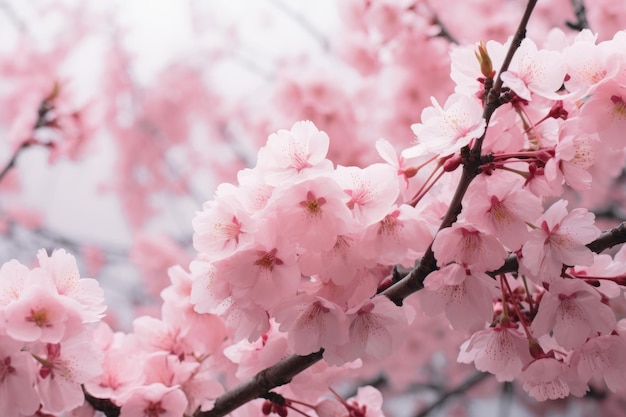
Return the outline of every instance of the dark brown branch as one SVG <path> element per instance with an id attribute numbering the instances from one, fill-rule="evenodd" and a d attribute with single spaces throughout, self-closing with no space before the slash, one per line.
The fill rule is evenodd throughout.
<path id="1" fill-rule="evenodd" d="M 572 5 L 577 21 L 574 22 L 568 21 L 565 22 L 566 26 L 574 30 L 581 31 L 584 29 L 590 29 L 586 14 L 586 9 L 584 4 L 584 0 L 571 0 Z"/>
<path id="2" fill-rule="evenodd" d="M 248 402 L 257 398 L 274 388 L 289 383 L 292 378 L 322 359 L 323 349 L 317 352 L 306 356 L 300 356 L 292 355 L 282 360 L 273 366 L 262 371 L 249 380 L 232 389 L 217 399 L 212 410 L 205 412 L 196 412 L 193 417 L 220 417 L 225 415 Z"/>
<path id="3" fill-rule="evenodd" d="M 111 400 L 107 399 L 100 399 L 95 397 L 90 394 L 85 390 L 84 386 L 81 386 L 84 394 L 85 399 L 95 410 L 100 411 L 105 414 L 106 417 L 118 417 L 120 414 L 120 407 L 114 404 Z"/>

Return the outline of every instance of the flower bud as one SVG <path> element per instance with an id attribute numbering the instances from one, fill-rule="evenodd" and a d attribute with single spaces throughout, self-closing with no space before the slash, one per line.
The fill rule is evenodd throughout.
<path id="1" fill-rule="evenodd" d="M 492 78 L 495 76 L 495 72 L 493 69 L 492 61 L 487 52 L 486 47 L 483 41 L 480 41 L 478 45 L 478 51 L 475 51 L 475 55 L 477 59 L 480 64 L 481 72 L 486 78 Z"/>

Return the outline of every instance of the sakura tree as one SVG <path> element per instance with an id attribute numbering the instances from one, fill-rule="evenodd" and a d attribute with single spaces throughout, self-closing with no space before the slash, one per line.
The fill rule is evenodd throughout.
<path id="1" fill-rule="evenodd" d="M 425 416 L 457 394 L 494 395 L 500 385 L 531 411 L 571 403 L 591 405 L 596 413 L 622 411 L 626 382 L 626 333 L 624 287 L 626 283 L 626 228 L 610 199 L 624 195 L 619 178 L 625 161 L 622 133 L 626 127 L 626 32 L 617 26 L 626 16 L 601 2 L 485 2 L 369 1 L 351 0 L 338 6 L 345 22 L 333 43 L 293 9 L 278 1 L 274 5 L 306 30 L 346 84 L 316 72 L 316 60 L 280 58 L 282 74 L 269 81 L 271 104 L 229 103 L 198 66 L 175 64 L 153 77 L 155 88 L 147 88 L 133 78 L 132 54 L 119 43 L 121 28 L 113 24 L 95 99 L 82 104 L 62 75 L 74 52 L 76 36 L 90 38 L 104 15 L 113 20 L 113 11 L 54 3 L 39 12 L 82 18 L 59 42 L 40 50 L 26 41 L 29 30 L 11 5 L 2 3 L 18 34 L 19 59 L 2 61 L 2 77 L 13 80 L 2 91 L 2 119 L 10 145 L 9 159 L 0 176 L 7 197 L 3 224 L 9 240 L 18 227 L 82 250 L 82 263 L 94 272 L 126 256 L 123 251 L 75 241 L 47 231 L 45 213 L 9 204 L 27 190 L 15 167 L 31 148 L 47 148 L 50 165 L 68 157 L 77 160 L 98 151 L 94 137 L 101 135 L 116 146 L 115 174 L 101 187 L 118 197 L 133 235 L 134 259 L 143 265 L 144 280 L 161 301 L 145 314 L 138 310 L 128 329 L 105 317 L 106 290 L 96 279 L 83 277 L 75 257 L 64 249 L 38 250 L 35 263 L 8 259 L 0 269 L 0 414 L 8 416 L 163 416 L 286 415 L 373 417 L 387 413 Z M 207 177 L 225 180 L 189 219 L 191 253 L 170 237 L 147 237 L 151 226 L 161 214 L 153 203 L 160 198 L 198 199 L 199 184 Z M 206 36 L 213 23 L 201 5 L 190 1 L 196 37 Z M 227 47 L 203 51 L 220 63 Z M 411 409 L 393 403 L 408 397 Z M 594 24 L 611 33 L 594 34 Z"/>

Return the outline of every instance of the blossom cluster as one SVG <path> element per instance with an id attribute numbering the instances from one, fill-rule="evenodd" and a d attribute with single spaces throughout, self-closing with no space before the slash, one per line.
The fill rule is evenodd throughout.
<path id="1" fill-rule="evenodd" d="M 260 150 L 257 166 L 239 173 L 239 186 L 223 185 L 218 188 L 215 200 L 208 202 L 194 220 L 194 244 L 200 255 L 190 266 L 194 281 L 191 295 L 196 311 L 217 314 L 225 318 L 227 325 L 235 330 L 235 340 L 247 338 L 251 343 L 269 331 L 272 319 L 287 336 L 289 347 L 295 354 L 305 355 L 323 349 L 327 363 L 340 364 L 364 357 L 383 358 L 392 352 L 411 317 L 388 299 L 380 297 L 372 298 L 385 282 L 393 265 L 408 262 L 421 256 L 432 238 L 432 232 L 416 207 L 399 203 L 401 182 L 395 167 L 380 163 L 365 168 L 334 166 L 326 157 L 330 138 L 310 121 L 295 123 L 291 130 L 282 130 L 270 136 L 267 145 Z"/>
<path id="2" fill-rule="evenodd" d="M 375 146 L 382 161 L 364 167 L 335 165 L 328 157 L 330 137 L 307 120 L 270 135 L 254 167 L 239 171 L 237 184 L 222 184 L 193 220 L 195 256 L 187 271 L 177 266 L 169 270 L 171 285 L 163 290 L 160 316 L 135 318 L 132 333 L 113 332 L 105 323 L 93 329 L 104 313 L 103 293 L 95 279 L 80 278 L 74 258 L 62 250 L 38 254 L 39 266 L 33 269 L 11 260 L 0 269 L 0 414 L 19 417 L 36 413 L 57 415 L 82 407 L 85 396 L 111 401 L 122 417 L 192 415 L 210 410 L 225 387 L 246 379 L 293 353 L 304 356 L 322 351 L 324 361 L 272 394 L 279 398 L 257 401 L 238 413 L 286 414 L 297 406 L 308 407 L 319 416 L 380 416 L 381 394 L 372 387 L 361 388 L 354 400 L 331 400 L 324 397 L 334 379 L 382 360 L 400 350 L 412 323 L 422 320 L 416 311 L 445 318 L 453 329 L 468 332 L 457 359 L 495 375 L 497 381 L 517 381 L 538 401 L 583 395 L 601 379 L 612 392 L 626 392 L 626 322 L 616 307 L 623 303 L 626 280 L 626 249 L 613 256 L 595 253 L 587 246 L 601 236 L 593 214 L 570 198 L 616 176 L 625 159 L 623 131 L 626 127 L 626 31 L 600 44 L 589 30 L 573 39 L 553 30 L 541 46 L 525 38 L 504 73 L 498 72 L 512 43 L 489 42 L 453 49 L 451 76 L 457 88 L 442 105 L 434 97 L 412 128 L 417 142 L 399 153 L 382 138 Z M 430 259 L 434 265 L 412 292 L 418 291 L 419 308 L 384 296 L 428 267 Z M 502 81 L 499 97 L 490 97 L 492 87 Z M 398 270 L 410 269 L 408 277 L 398 276 Z"/>
<path id="3" fill-rule="evenodd" d="M 56 415 L 76 408 L 84 403 L 84 396 L 81 385 L 102 372 L 102 351 L 92 343 L 92 324 L 100 320 L 105 310 L 103 291 L 95 279 L 80 277 L 74 257 L 63 250 L 56 250 L 50 256 L 42 249 L 37 255 L 39 266 L 32 270 L 15 260 L 5 263 L 0 269 L 0 414 L 4 416 L 29 416 L 37 412 Z"/>
<path id="4" fill-rule="evenodd" d="M 626 84 L 626 63 L 620 47 L 626 33 L 620 32 L 610 41 L 597 43 L 591 31 L 582 31 L 572 42 L 560 31 L 552 31 L 542 48 L 525 38 L 505 72 L 497 74 L 510 45 L 493 41 L 452 51 L 452 76 L 457 88 L 442 107 L 436 101 L 422 112 L 421 122 L 412 126 L 418 142 L 398 156 L 384 140 L 376 144 L 383 161 L 363 168 L 335 166 L 325 158 L 330 139 L 310 122 L 300 122 L 269 137 L 255 167 L 239 172 L 239 185 L 222 185 L 194 220 L 194 244 L 200 255 L 190 266 L 194 280 L 190 298 L 197 312 L 219 314 L 235 332 L 235 340 L 255 341 L 268 334 L 273 322 L 286 336 L 289 349 L 302 356 L 322 349 L 326 363 L 338 365 L 359 359 L 384 358 L 399 344 L 413 314 L 408 307 L 398 307 L 385 297 L 375 295 L 390 285 L 391 265 L 411 266 L 431 248 L 438 268 L 427 276 L 419 296 L 422 310 L 429 315 L 444 313 L 453 328 L 474 332 L 459 353 L 459 362 L 475 362 L 478 369 L 493 372 L 499 380 L 520 380 L 530 395 L 541 400 L 584 394 L 592 377 L 604 377 L 610 390 L 624 390 L 626 371 L 620 363 L 626 340 L 610 301 L 620 297 L 626 265 L 620 259 L 594 253 L 586 246 L 600 236 L 593 214 L 582 208 L 569 209 L 564 192 L 569 189 L 582 191 L 617 174 L 595 163 L 601 158 L 623 163 L 624 100 L 622 90 Z M 459 166 L 468 163 L 461 149 L 478 146 L 482 154 L 479 174 L 471 178 L 458 219 L 436 233 L 459 182 Z M 496 111 L 485 120 L 488 88 L 499 75 L 504 85 Z M 496 273 L 511 256 L 520 267 Z"/>

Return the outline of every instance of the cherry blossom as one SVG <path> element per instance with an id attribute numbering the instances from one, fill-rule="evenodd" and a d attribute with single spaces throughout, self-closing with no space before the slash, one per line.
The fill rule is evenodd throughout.
<path id="1" fill-rule="evenodd" d="M 468 267 L 473 271 L 485 272 L 496 269 L 504 263 L 504 259 L 506 252 L 501 243 L 493 236 L 482 232 L 470 224 L 456 223 L 451 227 L 438 232 L 433 243 L 433 250 L 439 266 L 442 266 L 453 261 Z M 454 251 L 449 249 L 454 247 Z"/>
<path id="2" fill-rule="evenodd" d="M 175 387 L 167 387 L 162 384 L 156 383 L 150 385 L 136 388 L 129 396 L 125 403 L 121 408 L 120 417 L 134 417 L 138 416 L 145 417 L 173 417 L 182 415 L 187 407 L 187 401 L 185 396 L 179 388 Z"/>
<path id="3" fill-rule="evenodd" d="M 490 302 L 496 293 L 496 287 L 494 281 L 484 273 L 478 272 L 473 273 L 458 264 L 452 263 L 430 274 L 424 282 L 424 290 L 418 294 L 423 309 L 426 314 L 433 316 L 444 311 L 453 328 L 460 329 L 478 329 L 484 327 L 485 323 L 491 321 L 493 313 L 493 307 Z"/>
<path id="4" fill-rule="evenodd" d="M 482 330 L 473 334 L 471 338 L 461 345 L 458 360 L 464 363 L 474 362 L 477 369 L 494 374 L 498 381 L 512 381 L 519 377 L 524 366 L 532 360 L 530 353 L 527 339 L 519 330 L 511 327 L 502 327 L 498 326 Z"/>
<path id="5" fill-rule="evenodd" d="M 560 200 L 555 203 L 536 221 L 540 226 L 531 231 L 528 239 L 522 248 L 522 262 L 538 280 L 550 283 L 559 277 L 563 265 L 590 265 L 593 261 L 593 256 L 591 252 L 585 245 L 599 236 L 600 231 L 593 223 L 594 215 L 586 210 L 580 208 L 567 212 L 565 200 Z"/>
<path id="6" fill-rule="evenodd" d="M 597 335 L 608 334 L 616 328 L 616 322 L 614 313 L 607 305 L 602 303 L 600 294 L 592 287 L 580 280 L 563 279 L 551 282 L 549 291 L 542 297 L 538 312 L 533 321 L 532 328 L 536 336 L 541 336 L 551 331 L 554 335 L 555 340 L 566 349 L 571 349 L 579 347 L 589 338 Z"/>
<path id="7" fill-rule="evenodd" d="M 418 140 L 419 145 L 424 146 L 428 151 L 445 156 L 456 152 L 476 138 L 480 137 L 484 132 L 486 123 L 482 116 L 482 108 L 476 100 L 462 94 L 453 94 L 448 99 L 443 108 L 439 104 L 433 97 L 432 102 L 433 106 L 423 109 L 421 116 L 422 123 L 418 123 L 411 126 Z M 418 156 L 412 152 L 420 149 L 416 146 L 403 151 L 403 157 Z"/>

